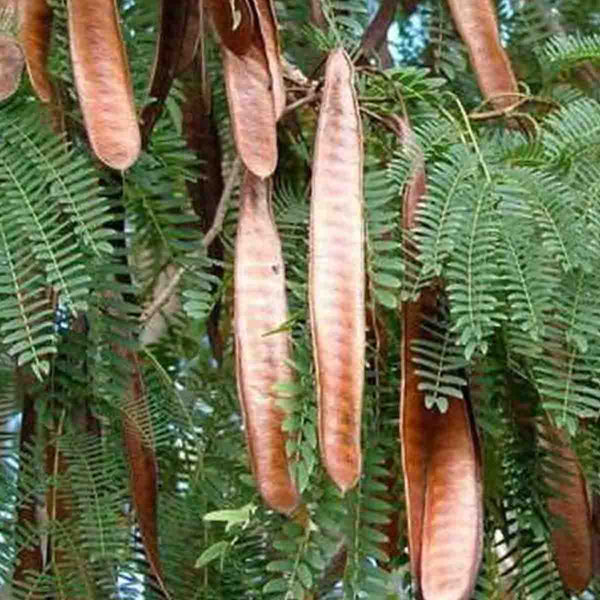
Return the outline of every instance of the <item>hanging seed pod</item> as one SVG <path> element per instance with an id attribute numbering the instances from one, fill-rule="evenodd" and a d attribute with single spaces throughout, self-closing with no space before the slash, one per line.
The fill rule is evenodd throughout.
<path id="1" fill-rule="evenodd" d="M 182 44 L 176 71 L 176 75 L 178 76 L 186 72 L 192 66 L 192 62 L 195 58 L 202 41 L 204 30 L 204 20 L 205 22 L 204 12 L 201 13 L 199 0 L 187 0 L 187 16 Z"/>
<path id="2" fill-rule="evenodd" d="M 242 185 L 235 252 L 234 283 L 234 315 L 236 370 L 238 393 L 242 410 L 253 473 L 262 497 L 270 507 L 285 514 L 293 513 L 301 500 L 289 471 L 285 445 L 286 438 L 281 426 L 286 412 L 279 406 L 274 385 L 291 381 L 291 371 L 288 365 L 290 346 L 289 334 L 284 331 L 274 331 L 288 319 L 284 267 L 279 237 L 274 222 L 270 204 L 271 183 L 246 172 Z"/>
<path id="3" fill-rule="evenodd" d="M 278 156 L 277 147 L 276 119 L 271 84 L 271 77 L 259 33 L 255 32 L 253 42 L 246 53 L 242 56 L 237 55 L 224 46 L 222 48 L 224 74 L 233 132 L 238 152 L 245 165 L 252 173 L 261 178 L 269 177 L 275 170 Z"/>
<path id="4" fill-rule="evenodd" d="M 19 45 L 15 39 L 8 35 L 0 34 L 0 101 L 7 99 L 15 93 L 19 86 L 24 64 L 24 59 L 23 54 Z"/>
<path id="5" fill-rule="evenodd" d="M 569 444 L 564 433 L 559 429 L 547 423 L 542 427 L 542 434 L 546 439 L 542 442 L 553 456 L 552 463 L 552 471 L 546 479 L 554 494 L 547 501 L 548 512 L 560 521 L 551 531 L 551 543 L 558 571 L 564 586 L 571 592 L 582 593 L 590 583 L 593 568 L 592 553 L 592 516 L 587 494 L 585 478 L 577 456 Z"/>
<path id="6" fill-rule="evenodd" d="M 425 404 L 425 392 L 419 389 L 421 381 L 412 347 L 413 341 L 431 336 L 423 325 L 438 318 L 437 291 L 432 288 L 425 288 L 416 302 L 408 302 L 403 306 L 401 355 L 402 373 L 400 407 L 400 431 L 406 495 L 410 562 L 412 575 L 425 600 L 467 600 L 473 590 L 482 555 L 483 533 L 482 484 L 480 451 L 469 399 L 452 399 L 446 412 L 442 414 L 436 409 L 428 409 Z M 423 157 L 407 120 L 396 117 L 392 121 L 413 161 L 412 172 L 404 193 L 403 224 L 407 231 L 417 225 L 417 209 L 427 189 Z M 414 250 L 407 245 L 407 252 L 414 255 Z"/>
<path id="7" fill-rule="evenodd" d="M 71 56 L 77 90 L 89 139 L 93 150 L 100 160 L 113 169 L 125 170 L 133 164 L 139 155 L 141 144 L 128 65 L 119 26 L 115 0 L 96 0 L 92 2 L 83 2 L 79 0 L 68 0 L 68 19 Z"/>
<path id="8" fill-rule="evenodd" d="M 152 101 L 142 109 L 141 118 L 141 133 L 144 147 L 147 144 L 154 126 L 160 115 L 165 101 L 174 79 L 179 62 L 185 36 L 189 2 L 185 0 L 162 0 L 160 6 L 160 23 L 158 39 L 152 72 L 149 93 Z"/>
<path id="9" fill-rule="evenodd" d="M 50 102 L 54 93 L 47 67 L 51 39 L 52 11 L 46 0 L 20 0 L 20 28 L 19 35 L 25 58 L 27 69 L 32 86 L 39 99 L 45 103 Z"/>
<path id="10" fill-rule="evenodd" d="M 205 0 L 205 4 L 222 45 L 235 55 L 240 56 L 248 52 L 252 44 L 257 26 L 251 0 Z"/>
<path id="11" fill-rule="evenodd" d="M 280 49 L 278 35 L 276 13 L 273 0 L 253 0 L 259 29 L 261 35 L 267 62 L 272 82 L 272 91 L 276 118 L 278 121 L 284 110 L 286 101 L 281 62 Z"/>
<path id="12" fill-rule="evenodd" d="M 135 352 L 121 346 L 115 346 L 115 351 L 124 359 L 129 370 L 129 386 L 123 407 L 123 427 L 124 445 L 129 465 L 131 493 L 147 558 L 153 573 L 165 596 L 170 598 L 165 586 L 159 553 L 157 515 L 158 485 L 158 470 L 151 431 L 151 426 L 138 356 Z"/>
<path id="13" fill-rule="evenodd" d="M 517 82 L 507 55 L 501 44 L 499 36 L 495 9 L 491 0 L 448 0 L 449 7 L 456 27 L 468 50 L 471 64 L 476 76 L 481 93 L 486 100 L 490 100 L 494 108 L 503 109 L 515 102 L 515 95 L 518 91 Z"/>
<path id="14" fill-rule="evenodd" d="M 319 429 L 321 456 L 327 472 L 343 493 L 355 486 L 361 472 L 361 418 L 364 375 L 365 329 L 365 292 L 363 190 L 362 181 L 363 155 L 361 123 L 353 83 L 353 70 L 351 60 L 341 48 L 331 54 L 326 65 L 324 89 L 316 136 L 313 164 L 310 229 L 309 299 L 319 412 Z"/>

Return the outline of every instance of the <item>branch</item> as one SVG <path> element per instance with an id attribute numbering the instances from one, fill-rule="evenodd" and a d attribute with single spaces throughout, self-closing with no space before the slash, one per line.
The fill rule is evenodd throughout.
<path id="1" fill-rule="evenodd" d="M 210 245 L 221 231 L 224 219 L 232 192 L 239 175 L 241 167 L 241 161 L 238 155 L 233 164 L 228 178 L 217 208 L 212 226 L 205 235 L 202 241 L 202 246 L 205 252 Z M 172 278 L 159 295 L 148 308 L 143 311 L 140 317 L 140 322 L 145 323 L 167 302 L 174 292 L 179 282 L 185 271 L 185 267 L 180 267 L 175 273 Z"/>
<path id="2" fill-rule="evenodd" d="M 360 53 L 366 58 L 374 52 L 378 52 L 387 39 L 387 35 L 389 28 L 393 22 L 398 5 L 398 0 L 382 0 L 379 8 L 375 16 L 365 31 L 360 46 Z"/>

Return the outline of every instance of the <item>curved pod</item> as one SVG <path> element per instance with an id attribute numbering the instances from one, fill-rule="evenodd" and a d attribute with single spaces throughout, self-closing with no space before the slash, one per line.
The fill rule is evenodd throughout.
<path id="1" fill-rule="evenodd" d="M 139 155 L 141 144 L 128 65 L 119 26 L 115 0 L 96 0 L 92 2 L 81 0 L 67 0 L 70 48 L 75 80 L 86 128 L 92 148 L 100 160 L 114 169 L 125 170 L 133 164 Z"/>
<path id="2" fill-rule="evenodd" d="M 222 45 L 236 55 L 240 56 L 248 52 L 253 42 L 256 28 L 255 15 L 252 4 L 252 0 L 204 0 L 213 24 Z"/>
<path id="3" fill-rule="evenodd" d="M 234 282 L 234 321 L 237 389 L 243 415 L 252 468 L 260 493 L 267 504 L 282 513 L 289 514 L 298 506 L 300 498 L 289 471 L 282 422 L 287 414 L 277 403 L 276 384 L 291 380 L 291 370 L 288 364 L 290 339 L 286 331 L 273 332 L 288 318 L 284 268 L 279 237 L 274 222 L 270 204 L 271 182 L 260 179 L 247 171 L 242 184 L 235 251 Z"/>
<path id="4" fill-rule="evenodd" d="M 501 44 L 498 31 L 498 26 L 494 6 L 490 0 L 448 0 L 449 5 L 453 20 L 460 35 L 468 49 L 469 57 L 481 91 L 485 99 L 490 100 L 495 109 L 505 108 L 515 102 L 513 94 L 517 94 L 518 90 L 517 82 L 507 55 Z"/>
<path id="5" fill-rule="evenodd" d="M 40 100 L 45 103 L 50 102 L 53 95 L 53 90 L 48 71 L 47 64 L 50 47 L 52 19 L 52 11 L 46 0 L 20 0 L 19 8 L 20 12 L 20 27 L 19 36 L 24 52 L 27 69 L 32 86 Z"/>
<path id="6" fill-rule="evenodd" d="M 363 187 L 362 181 L 363 157 L 361 122 L 353 85 L 353 67 L 344 50 L 340 49 L 333 52 L 327 61 L 323 97 L 318 122 L 313 163 L 310 232 L 309 298 L 319 412 L 319 431 L 321 455 L 325 469 L 343 493 L 355 485 L 361 473 L 361 418 L 364 375 L 365 329 L 365 293 Z"/>

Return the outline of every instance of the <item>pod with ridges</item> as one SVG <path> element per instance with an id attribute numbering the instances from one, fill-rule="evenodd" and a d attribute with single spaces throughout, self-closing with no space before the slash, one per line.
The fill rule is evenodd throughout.
<path id="1" fill-rule="evenodd" d="M 162 0 L 160 6 L 160 24 L 157 43 L 151 77 L 149 92 L 151 99 L 150 103 L 145 106 L 141 114 L 141 129 L 143 144 L 147 144 L 153 128 L 162 111 L 163 105 L 168 94 L 176 74 L 185 37 L 190 1 L 186 0 Z"/>
<path id="2" fill-rule="evenodd" d="M 15 93 L 20 84 L 21 76 L 24 66 L 24 56 L 19 44 L 13 37 L 5 34 L 0 34 L 0 101 L 7 99 Z"/>
<path id="3" fill-rule="evenodd" d="M 93 150 L 99 159 L 111 168 L 122 170 L 129 168 L 139 156 L 141 145 L 141 138 L 138 125 L 128 64 L 119 25 L 115 0 L 96 0 L 92 3 L 79 0 L 67 0 L 70 48 L 76 86 L 88 136 Z"/>
<path id="4" fill-rule="evenodd" d="M 517 82 L 511 65 L 507 55 L 500 41 L 495 8 L 491 0 L 448 0 L 453 20 L 460 35 L 467 47 L 471 63 L 477 79 L 483 97 L 491 102 L 495 109 L 503 109 L 515 102 L 515 95 L 518 91 Z"/>
<path id="5" fill-rule="evenodd" d="M 238 152 L 247 169 L 260 178 L 269 177 L 275 170 L 278 156 L 277 144 L 276 118 L 272 90 L 272 80 L 259 32 L 256 31 L 251 44 L 246 54 L 239 56 L 222 45 L 223 67 L 233 133 Z"/>
<path id="6" fill-rule="evenodd" d="M 326 471 L 343 493 L 357 484 L 361 471 L 361 419 L 365 356 L 365 277 L 363 193 L 363 147 L 361 122 L 354 88 L 352 63 L 344 50 L 338 49 L 331 54 L 326 65 L 324 90 L 318 122 L 313 163 L 310 227 L 309 302 L 318 399 L 320 452 Z"/>
<path id="7" fill-rule="evenodd" d="M 50 49 L 52 18 L 52 11 L 46 0 L 20 0 L 19 6 L 20 18 L 19 36 L 24 53 L 27 69 L 32 86 L 39 99 L 45 103 L 50 102 L 53 96 L 53 90 L 47 66 L 48 57 Z"/>
<path id="8" fill-rule="evenodd" d="M 235 250 L 234 275 L 234 311 L 236 378 L 253 472 L 260 493 L 267 504 L 274 509 L 285 514 L 293 513 L 301 500 L 290 473 L 285 446 L 286 438 L 281 426 L 286 413 L 279 404 L 275 385 L 291 381 L 291 370 L 288 362 L 290 355 L 290 340 L 287 331 L 275 331 L 288 319 L 284 267 L 280 242 L 271 210 L 271 181 L 258 178 L 247 170 L 242 183 Z"/>

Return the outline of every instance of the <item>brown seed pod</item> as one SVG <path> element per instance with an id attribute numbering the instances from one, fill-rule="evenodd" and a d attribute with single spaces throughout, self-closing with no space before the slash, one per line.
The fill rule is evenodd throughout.
<path id="1" fill-rule="evenodd" d="M 365 328 L 365 293 L 363 192 L 362 177 L 363 164 L 362 129 L 353 82 L 353 70 L 351 60 L 341 48 L 331 54 L 326 64 L 324 89 L 316 136 L 313 164 L 310 227 L 309 299 L 319 412 L 319 435 L 322 461 L 331 478 L 344 493 L 357 483 L 361 471 L 361 419 L 364 376 Z"/>
<path id="2" fill-rule="evenodd" d="M 70 48 L 76 85 L 87 131 L 92 148 L 100 160 L 114 169 L 125 170 L 135 162 L 140 152 L 141 144 L 127 59 L 120 31 L 115 0 L 96 0 L 92 2 L 83 2 L 79 0 L 67 0 Z"/>
<path id="3" fill-rule="evenodd" d="M 281 62 L 280 49 L 278 35 L 276 13 L 273 0 L 253 0 L 258 24 L 261 35 L 267 62 L 272 82 L 272 89 L 275 112 L 277 120 L 280 118 L 284 110 L 286 101 Z"/>
<path id="4" fill-rule="evenodd" d="M 400 428 L 408 520 L 409 551 L 412 574 L 425 600 L 466 600 L 472 593 L 482 555 L 483 533 L 482 484 L 480 451 L 469 399 L 452 399 L 446 412 L 442 414 L 436 409 L 428 409 L 425 404 L 425 393 L 419 389 L 420 379 L 412 345 L 415 340 L 430 335 L 423 329 L 424 321 L 437 317 L 437 290 L 425 288 L 416 302 L 404 304 L 401 353 L 402 375 L 400 398 Z M 417 209 L 427 189 L 423 157 L 408 121 L 395 117 L 392 121 L 413 161 L 412 173 L 404 192 L 403 225 L 408 231 L 416 225 Z"/>
<path id="5" fill-rule="evenodd" d="M 289 334 L 284 331 L 274 331 L 288 319 L 284 268 L 280 242 L 271 211 L 271 181 L 260 179 L 247 171 L 242 184 L 235 251 L 234 284 L 234 315 L 236 370 L 238 394 L 242 410 L 253 473 L 262 497 L 270 507 L 285 514 L 293 513 L 301 500 L 289 471 L 285 445 L 286 437 L 281 427 L 286 412 L 277 404 L 277 393 L 274 386 L 291 380 L 291 371 L 288 363 L 290 347 Z"/>
<path id="6" fill-rule="evenodd" d="M 46 0 L 20 0 L 19 8 L 20 12 L 20 25 L 19 36 L 24 52 L 27 69 L 32 86 L 37 95 L 42 102 L 47 103 L 51 101 L 53 94 L 53 89 L 47 67 L 47 63 L 50 47 L 52 19 L 52 11 Z"/>
<path id="7" fill-rule="evenodd" d="M 207 8 L 222 45 L 237 56 L 245 54 L 251 47 L 257 26 L 255 14 L 250 0 L 204 0 Z"/>
<path id="8" fill-rule="evenodd" d="M 180 75 L 186 72 L 190 68 L 199 48 L 203 34 L 204 22 L 204 13 L 201 14 L 200 8 L 200 2 L 197 0 L 186 0 L 188 5 L 184 36 L 183 39 L 176 72 L 176 75 Z"/>
<path id="9" fill-rule="evenodd" d="M 123 427 L 124 445 L 129 465 L 131 493 L 138 520 L 141 536 L 152 571 L 165 596 L 170 598 L 165 586 L 159 552 L 157 516 L 158 482 L 158 468 L 154 450 L 149 416 L 141 370 L 137 354 L 129 349 L 119 346 L 114 349 L 128 364 L 130 381 L 123 407 Z"/>
<path id="10" fill-rule="evenodd" d="M 516 98 L 510 95 L 517 94 L 518 90 L 517 82 L 507 55 L 501 44 L 498 31 L 498 26 L 494 6 L 491 0 L 448 0 L 449 7 L 456 27 L 468 50 L 471 63 L 481 91 L 484 98 L 490 101 L 494 108 L 503 109 L 514 103 Z"/>
<path id="11" fill-rule="evenodd" d="M 0 34 L 0 101 L 7 99 L 15 93 L 19 86 L 24 64 L 24 59 L 23 54 L 19 45 L 15 39 L 8 35 Z"/>
<path id="12" fill-rule="evenodd" d="M 587 494 L 585 478 L 577 456 L 567 440 L 564 432 L 548 423 L 543 426 L 542 433 L 545 439 L 543 443 L 554 456 L 552 463 L 553 470 L 547 481 L 553 492 L 547 503 L 549 513 L 561 521 L 551 532 L 551 543 L 558 571 L 564 586 L 572 592 L 582 593 L 587 587 L 591 579 L 593 567 L 592 554 L 592 516 Z"/>
<path id="13" fill-rule="evenodd" d="M 240 57 L 222 45 L 223 66 L 233 132 L 238 152 L 246 167 L 259 178 L 269 177 L 275 170 L 278 156 L 277 146 L 276 118 L 271 85 L 271 76 L 259 33 L 256 32 L 248 51 Z"/>
<path id="14" fill-rule="evenodd" d="M 188 0 L 162 0 L 160 6 L 160 25 L 149 91 L 151 102 L 143 108 L 141 115 L 141 133 L 144 147 L 146 145 L 151 135 L 152 130 L 162 111 L 163 106 L 174 79 L 179 62 L 182 48 L 185 37 L 189 3 Z"/>

